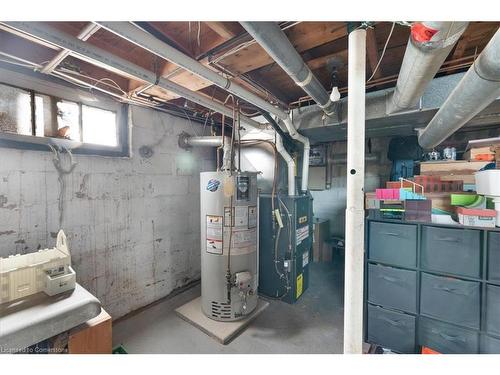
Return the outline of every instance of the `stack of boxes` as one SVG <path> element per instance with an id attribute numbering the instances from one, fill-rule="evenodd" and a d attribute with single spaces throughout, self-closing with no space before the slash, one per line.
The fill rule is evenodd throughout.
<path id="1" fill-rule="evenodd" d="M 442 181 L 440 176 L 416 175 L 418 176 L 414 176 L 414 182 L 424 187 L 425 192 L 459 192 L 463 191 L 463 180 Z"/>

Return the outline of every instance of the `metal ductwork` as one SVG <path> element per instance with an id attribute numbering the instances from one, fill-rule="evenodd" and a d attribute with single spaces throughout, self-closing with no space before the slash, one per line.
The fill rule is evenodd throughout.
<path id="1" fill-rule="evenodd" d="M 1 22 L 9 28 L 20 31 L 25 34 L 57 46 L 84 60 L 98 65 L 104 68 L 132 78 L 152 84 L 177 94 L 193 102 L 229 117 L 232 118 L 233 114 L 233 110 L 197 92 L 192 91 L 174 82 L 164 78 L 157 79 L 155 74 L 131 62 L 110 53 L 98 47 L 86 43 L 72 36 L 52 27 L 40 22 Z M 262 129 L 262 124 L 245 116 L 241 116 L 241 121 L 251 127 L 258 129 Z"/>
<path id="2" fill-rule="evenodd" d="M 412 25 L 411 33 L 401 67 L 395 89 L 393 95 L 388 98 L 387 109 L 388 114 L 409 109 L 416 105 L 423 94 L 428 84 L 432 80 L 460 37 L 467 27 L 468 22 L 420 22 Z"/>
<path id="3" fill-rule="evenodd" d="M 219 168 L 222 170 L 230 170 L 231 166 L 232 154 L 231 139 L 230 137 L 214 136 L 191 136 L 184 132 L 179 135 L 179 145 L 181 148 L 188 149 L 192 147 L 222 147 L 223 151 L 222 166 Z"/>
<path id="4" fill-rule="evenodd" d="M 323 86 L 304 61 L 285 34 L 275 22 L 240 22 L 245 29 L 264 49 L 293 80 L 299 86 L 322 108 L 327 115 L 333 115 L 335 111 L 335 105 L 331 101 L 327 92 Z"/>
<path id="5" fill-rule="evenodd" d="M 302 182 L 302 191 L 307 191 L 308 179 L 309 155 L 309 140 L 298 133 L 297 132 L 288 114 L 283 110 L 273 105 L 260 97 L 203 65 L 196 60 L 186 55 L 133 24 L 128 22 L 97 22 L 100 26 L 138 46 L 199 76 L 209 81 L 251 104 L 276 116 L 284 122 L 292 138 L 304 144 L 303 159 Z"/>
<path id="6" fill-rule="evenodd" d="M 456 87 L 424 130 L 419 135 L 419 142 L 422 147 L 426 149 L 432 148 L 438 145 L 463 126 L 496 99 L 500 96 L 500 28 L 492 38 Z"/>

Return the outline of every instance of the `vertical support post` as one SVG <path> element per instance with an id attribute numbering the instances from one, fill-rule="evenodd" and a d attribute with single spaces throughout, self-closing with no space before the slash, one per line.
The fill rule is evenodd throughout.
<path id="1" fill-rule="evenodd" d="M 346 219 L 345 280 L 344 313 L 344 354 L 361 354 L 363 339 L 363 280 L 364 258 L 364 183 L 365 161 L 365 103 L 366 59 L 366 30 L 358 29 L 349 33 L 348 46 L 348 98 L 347 143 L 347 196 Z"/>

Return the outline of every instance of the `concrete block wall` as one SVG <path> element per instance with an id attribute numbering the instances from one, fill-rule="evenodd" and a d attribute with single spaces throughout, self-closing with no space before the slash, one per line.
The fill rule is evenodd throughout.
<path id="1" fill-rule="evenodd" d="M 313 198 L 313 208 L 315 217 L 330 220 L 330 228 L 332 235 L 345 236 L 345 222 L 347 171 L 347 165 L 345 164 L 334 164 L 330 189 L 321 191 L 311 191 Z M 387 159 L 387 151 L 390 138 L 372 138 L 372 153 L 378 155 L 377 161 L 366 161 L 365 168 L 365 191 L 373 191 L 377 188 L 384 186 L 386 181 L 390 179 L 390 173 L 392 165 L 391 161 Z M 333 159 L 337 155 L 345 156 L 347 152 L 347 144 L 344 140 L 340 142 L 333 142 Z M 367 146 L 365 151 L 368 152 Z"/>
<path id="2" fill-rule="evenodd" d="M 131 107 L 131 122 L 132 156 L 128 158 L 114 158 L 94 156 L 75 156 L 77 165 L 73 172 L 65 177 L 63 228 L 67 235 L 78 282 L 100 299 L 104 307 L 115 319 L 165 296 L 174 290 L 200 277 L 199 172 L 215 169 L 214 151 L 210 148 L 185 151 L 177 146 L 177 136 L 182 130 L 193 134 L 193 127 L 200 134 L 201 127 L 186 120 L 148 109 Z M 0 148 L 0 257 L 54 246 L 56 234 L 59 228 L 59 212 L 58 205 L 59 189 L 58 174 L 52 164 L 52 153 Z M 143 145 L 152 146 L 154 153 L 150 159 L 141 157 L 138 150 Z"/>

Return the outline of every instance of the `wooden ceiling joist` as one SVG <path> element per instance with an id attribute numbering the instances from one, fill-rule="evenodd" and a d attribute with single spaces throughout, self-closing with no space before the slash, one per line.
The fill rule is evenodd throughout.
<path id="1" fill-rule="evenodd" d="M 234 30 L 234 28 L 232 28 L 225 22 L 204 22 L 207 26 L 215 32 L 226 40 L 229 40 L 235 37 L 237 34 Z"/>
<path id="2" fill-rule="evenodd" d="M 244 30 L 238 22 L 196 22 L 143 22 L 153 34 L 211 69 L 225 75 L 265 99 L 276 102 L 285 107 L 303 97 L 304 93 L 258 44 Z M 289 22 L 284 32 L 291 42 L 326 89 L 331 89 L 332 67 L 336 67 L 339 88 L 347 85 L 347 22 Z M 215 94 L 215 99 L 223 101 L 228 93 L 222 89 L 217 89 L 211 83 L 153 54 L 102 28 L 91 36 L 87 42 L 183 86 L 191 90 L 200 91 L 209 97 Z M 441 74 L 468 68 L 466 64 L 459 62 L 464 59 L 479 54 L 499 27 L 500 22 L 471 22 L 446 61 L 446 68 Z M 69 56 L 64 61 L 62 66 L 93 77 L 94 81 L 104 78 L 112 78 L 125 92 L 145 89 L 144 92 L 175 103 L 183 101 L 176 95 L 113 71 L 92 62 Z M 27 40 L 18 36 L 16 32 L 0 25 L 0 51 L 42 65 L 51 59 L 59 52 L 59 48 L 33 38 Z M 409 34 L 409 27 L 396 24 L 382 62 L 369 86 L 371 90 L 393 86 L 401 65 Z M 392 26 L 392 22 L 377 22 L 374 28 L 367 31 L 367 74 L 372 75 Z M 88 22 L 48 22 L 51 26 L 76 37 Z"/>

